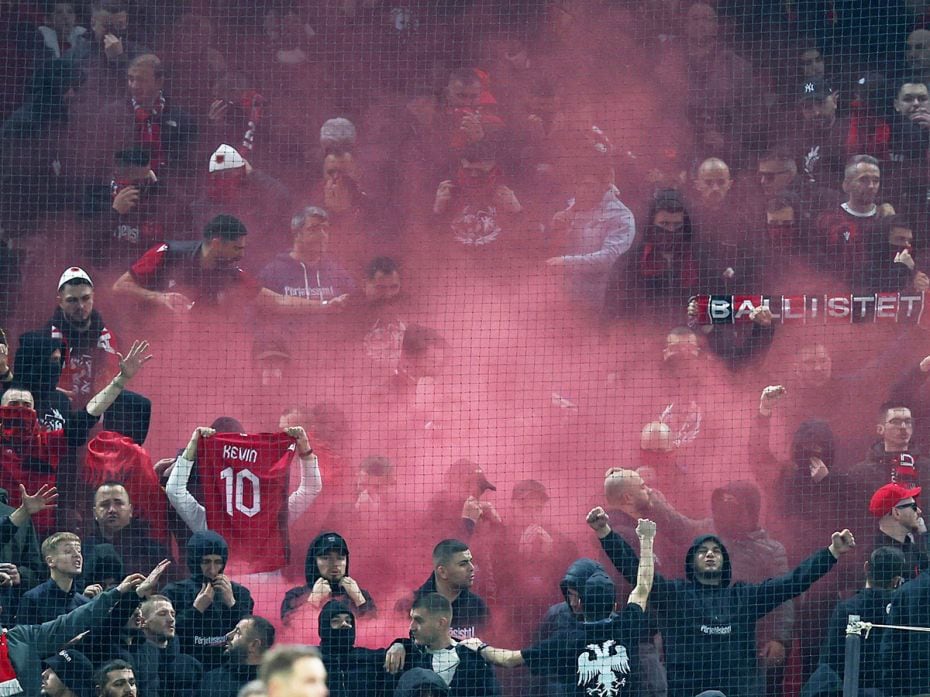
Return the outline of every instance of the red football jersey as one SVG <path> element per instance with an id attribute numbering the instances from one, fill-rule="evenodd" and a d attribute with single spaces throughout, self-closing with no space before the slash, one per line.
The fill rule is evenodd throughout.
<path id="1" fill-rule="evenodd" d="M 251 572 L 269 571 L 281 568 L 286 561 L 289 482 L 288 477 L 290 462 L 296 447 L 294 439 L 283 433 L 244 434 L 218 433 L 214 437 L 201 440 L 198 446 L 197 465 L 204 496 L 200 502 L 205 508 L 208 528 L 222 535 L 229 545 L 230 559 L 245 564 Z"/>

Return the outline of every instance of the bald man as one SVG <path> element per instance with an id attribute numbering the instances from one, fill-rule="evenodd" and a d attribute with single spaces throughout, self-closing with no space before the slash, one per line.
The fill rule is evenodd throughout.
<path id="1" fill-rule="evenodd" d="M 697 169 L 693 182 L 694 187 L 699 196 L 699 204 L 712 209 L 718 209 L 722 207 L 732 186 L 732 180 L 729 167 L 722 159 L 711 157 L 703 161 Z"/>

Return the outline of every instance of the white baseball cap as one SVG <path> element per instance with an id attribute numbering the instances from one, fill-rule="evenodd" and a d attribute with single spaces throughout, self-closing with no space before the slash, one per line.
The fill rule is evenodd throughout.
<path id="1" fill-rule="evenodd" d="M 211 173 L 244 167 L 246 163 L 244 159 L 238 151 L 233 147 L 227 144 L 221 144 L 211 156 L 209 164 L 209 172 Z"/>
<path id="2" fill-rule="evenodd" d="M 78 278 L 93 288 L 93 283 L 89 275 L 84 270 L 79 267 L 74 266 L 65 270 L 60 277 L 58 285 L 59 292 L 67 282 Z"/>

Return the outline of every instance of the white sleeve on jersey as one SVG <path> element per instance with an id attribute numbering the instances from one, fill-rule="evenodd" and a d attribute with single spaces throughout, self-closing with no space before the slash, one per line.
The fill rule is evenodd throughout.
<path id="1" fill-rule="evenodd" d="M 194 465 L 193 461 L 179 454 L 169 477 L 166 487 L 166 493 L 170 502 L 181 518 L 193 532 L 208 530 L 205 507 L 201 506 L 188 489 L 188 482 Z"/>
<path id="2" fill-rule="evenodd" d="M 299 457 L 301 472 L 300 482 L 298 488 L 290 494 L 288 501 L 288 523 L 292 524 L 309 509 L 313 502 L 322 490 L 322 480 L 317 456 L 313 453 L 305 457 Z M 186 491 L 186 478 L 185 480 L 185 493 Z"/>

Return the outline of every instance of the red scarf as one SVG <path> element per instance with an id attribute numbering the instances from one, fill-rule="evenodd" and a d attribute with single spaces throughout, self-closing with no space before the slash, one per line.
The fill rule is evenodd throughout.
<path id="1" fill-rule="evenodd" d="M 257 91 L 251 90 L 243 95 L 241 103 L 247 114 L 248 122 L 247 129 L 245 133 L 241 144 L 243 149 L 250 152 L 254 151 L 254 142 L 259 123 L 263 115 L 263 110 L 266 104 L 265 99 Z"/>
<path id="2" fill-rule="evenodd" d="M 162 166 L 166 164 L 166 159 L 161 140 L 161 119 L 165 106 L 165 97 L 160 93 L 155 105 L 150 108 L 139 105 L 133 97 L 131 103 L 134 112 L 135 124 L 135 136 L 136 144 L 149 151 L 151 167 L 157 173 Z"/>
<path id="3" fill-rule="evenodd" d="M 22 693 L 23 689 L 17 679 L 16 673 L 9 657 L 9 652 L 8 647 L 6 630 L 4 629 L 0 635 L 0 697 L 7 697 L 17 694 Z"/>

